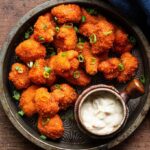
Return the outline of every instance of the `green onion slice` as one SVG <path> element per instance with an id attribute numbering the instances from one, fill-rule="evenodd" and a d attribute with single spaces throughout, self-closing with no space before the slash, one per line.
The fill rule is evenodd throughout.
<path id="1" fill-rule="evenodd" d="M 97 38 L 95 34 L 94 33 L 90 35 L 89 39 L 91 44 L 93 44 L 97 42 Z"/>
<path id="2" fill-rule="evenodd" d="M 20 93 L 18 91 L 14 90 L 13 93 L 13 98 L 18 101 L 19 101 L 20 97 Z"/>
<path id="3" fill-rule="evenodd" d="M 40 139 L 45 140 L 48 138 L 44 135 L 42 135 L 41 134 Z"/>
<path id="4" fill-rule="evenodd" d="M 79 56 L 78 54 L 78 58 L 79 62 L 84 62 L 84 57 L 81 53 Z"/>
<path id="5" fill-rule="evenodd" d="M 86 17 L 84 16 L 82 16 L 81 21 L 83 24 L 86 20 Z"/>
<path id="6" fill-rule="evenodd" d="M 140 78 L 139 78 L 142 83 L 145 84 L 146 80 L 144 75 L 141 75 Z"/>
<path id="7" fill-rule="evenodd" d="M 62 52 L 61 56 L 64 57 L 68 56 L 67 55 L 67 52 Z"/>
<path id="8" fill-rule="evenodd" d="M 79 42 L 77 45 L 77 48 L 82 49 L 84 48 L 84 43 Z"/>
<path id="9" fill-rule="evenodd" d="M 30 68 L 32 68 L 34 64 L 31 60 L 30 62 L 27 63 L 27 66 Z"/>
<path id="10" fill-rule="evenodd" d="M 111 34 L 112 34 L 113 31 L 111 30 L 112 31 L 103 32 L 104 35 L 107 36 Z"/>
<path id="11" fill-rule="evenodd" d="M 64 24 L 63 27 L 68 28 L 72 28 L 73 27 L 73 23 L 66 23 L 68 24 Z"/>
<path id="12" fill-rule="evenodd" d="M 78 27 L 74 26 L 74 30 L 78 33 L 79 33 L 79 31 Z"/>
<path id="13" fill-rule="evenodd" d="M 16 66 L 15 70 L 19 73 L 23 73 L 23 69 L 21 67 L 17 66 Z"/>
<path id="14" fill-rule="evenodd" d="M 43 118 L 42 121 L 42 126 L 45 126 L 47 123 L 48 125 L 48 123 L 50 120 L 50 118 L 46 117 L 48 118 Z"/>
<path id="15" fill-rule="evenodd" d="M 77 79 L 80 77 L 80 72 L 79 71 L 75 71 L 73 74 L 73 76 L 76 80 Z"/>
<path id="16" fill-rule="evenodd" d="M 44 37 L 40 36 L 37 38 L 41 41 L 39 42 L 45 42 L 45 41 Z"/>
<path id="17" fill-rule="evenodd" d="M 118 66 L 118 70 L 121 71 L 125 70 L 124 69 L 124 66 L 121 62 Z"/>
<path id="18" fill-rule="evenodd" d="M 18 114 L 22 117 L 24 116 L 24 112 L 21 110 L 17 112 L 19 113 Z"/>
<path id="19" fill-rule="evenodd" d="M 98 14 L 97 10 L 96 10 L 92 8 L 87 8 L 86 11 L 91 15 L 97 15 Z"/>
<path id="20" fill-rule="evenodd" d="M 54 17 L 54 21 L 57 22 L 58 20 L 58 18 L 56 17 Z"/>
<path id="21" fill-rule="evenodd" d="M 56 32 L 59 32 L 60 29 L 57 25 L 55 28 Z"/>

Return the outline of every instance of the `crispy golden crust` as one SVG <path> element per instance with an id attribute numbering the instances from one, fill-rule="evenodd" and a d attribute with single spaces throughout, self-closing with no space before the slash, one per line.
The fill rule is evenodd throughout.
<path id="1" fill-rule="evenodd" d="M 62 74 L 63 72 L 77 69 L 79 65 L 79 61 L 77 60 L 78 52 L 77 52 L 73 50 L 69 50 L 71 51 L 61 52 L 57 54 L 57 55 L 50 58 L 49 60 L 49 64 L 53 69 L 57 75 Z"/>
<path id="2" fill-rule="evenodd" d="M 98 57 L 93 55 L 91 51 L 91 48 L 88 42 L 84 42 L 86 43 L 82 43 L 82 47 L 81 48 L 77 46 L 76 49 L 77 51 L 81 53 L 82 56 L 83 54 L 85 65 L 85 69 L 87 73 L 91 75 L 95 75 L 98 71 L 99 58 Z"/>
<path id="3" fill-rule="evenodd" d="M 35 98 L 35 103 L 37 110 L 38 113 L 43 116 L 54 116 L 57 112 L 58 114 L 59 108 L 57 100 L 56 102 L 52 94 L 48 92 L 48 89 L 46 88 L 40 88 L 36 91 Z"/>
<path id="4" fill-rule="evenodd" d="M 138 59 L 134 56 L 128 52 L 124 53 L 121 55 L 121 61 L 124 66 L 124 70 L 120 73 L 117 79 L 119 82 L 125 82 L 129 80 L 135 75 L 135 71 L 137 70 L 138 66 Z"/>
<path id="5" fill-rule="evenodd" d="M 73 105 L 74 104 L 76 100 L 78 95 L 77 94 L 76 92 L 70 85 L 66 84 L 60 84 L 58 88 L 56 85 L 55 85 L 51 87 L 52 92 L 53 91 L 52 93 L 56 99 L 59 99 L 59 102 L 60 109 L 64 109 L 64 110 L 68 108 L 68 107 Z M 58 97 L 59 94 L 59 98 Z"/>
<path id="6" fill-rule="evenodd" d="M 60 115 L 55 115 L 54 117 L 46 118 L 41 117 L 43 116 L 39 116 L 38 121 L 38 129 L 40 133 L 48 137 L 49 138 L 54 139 L 54 140 L 62 137 L 64 132 L 64 131 L 63 123 L 60 117 L 58 116 Z"/>
<path id="7" fill-rule="evenodd" d="M 34 100 L 36 91 L 36 90 L 40 87 L 33 85 L 29 87 L 25 90 L 23 92 L 21 95 L 21 97 L 19 101 L 19 107 L 22 109 L 26 116 L 30 117 L 34 115 L 37 111 L 36 112 L 36 108 Z"/>
<path id="8" fill-rule="evenodd" d="M 110 59 L 103 61 L 99 64 L 98 70 L 103 73 L 105 78 L 109 80 L 115 79 L 119 74 L 120 72 L 118 68 L 119 64 L 121 63 L 119 59 L 117 58 L 110 58 Z"/>
<path id="9" fill-rule="evenodd" d="M 53 42 L 55 46 L 56 47 L 58 52 L 62 51 L 73 50 L 75 49 L 77 42 L 77 37 L 76 32 L 73 27 L 69 26 L 69 27 L 66 25 L 62 25 L 64 26 L 61 26 L 58 32 L 55 37 L 54 42 Z"/>
<path id="10" fill-rule="evenodd" d="M 32 39 L 27 39 L 29 40 L 26 40 L 22 42 L 17 46 L 15 51 L 17 56 L 18 56 L 22 61 L 27 62 L 33 61 L 40 58 L 44 58 L 46 55 L 46 49 L 43 45 L 36 41 Z"/>
<path id="11" fill-rule="evenodd" d="M 34 26 L 34 31 L 33 35 L 34 39 L 35 39 L 40 42 L 42 43 L 45 42 L 52 42 L 53 40 L 53 38 L 55 34 L 55 27 L 53 21 L 51 19 L 50 13 L 48 13 L 44 15 L 39 17 Z"/>
<path id="12" fill-rule="evenodd" d="M 63 24 L 69 22 L 78 23 L 81 19 L 81 10 L 79 6 L 74 4 L 69 4 L 65 5 L 64 4 L 57 6 L 53 8 L 52 7 L 51 13 L 53 16 L 57 18 L 57 22 L 61 24 Z"/>
<path id="13" fill-rule="evenodd" d="M 29 69 L 24 65 L 20 63 L 14 63 L 11 68 L 11 70 L 9 74 L 9 79 L 14 85 L 17 89 L 23 89 L 27 88 L 30 84 L 29 73 Z"/>
<path id="14" fill-rule="evenodd" d="M 31 81 L 35 84 L 39 85 L 42 84 L 46 84 L 50 86 L 51 85 L 56 81 L 56 77 L 54 73 L 54 72 L 50 66 L 49 68 L 51 69 L 50 73 L 48 73 L 47 77 L 45 74 L 45 67 L 49 66 L 48 65 L 47 61 L 43 59 L 39 59 L 35 61 L 34 65 L 29 72 L 29 77 Z"/>
<path id="15" fill-rule="evenodd" d="M 133 45 L 129 42 L 128 37 L 128 36 L 123 30 L 118 28 L 115 32 L 115 37 L 113 51 L 119 54 L 122 54 L 126 52 L 130 52 L 133 47 Z"/>

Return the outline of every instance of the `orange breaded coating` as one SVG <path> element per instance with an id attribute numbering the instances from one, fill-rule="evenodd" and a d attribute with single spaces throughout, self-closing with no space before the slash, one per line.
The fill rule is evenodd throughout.
<path id="1" fill-rule="evenodd" d="M 61 26 L 58 32 L 55 37 L 54 42 L 53 42 L 55 46 L 56 47 L 58 52 L 62 51 L 73 50 L 75 49 L 77 42 L 77 37 L 76 32 L 72 26 L 62 25 L 64 26 Z"/>
<path id="2" fill-rule="evenodd" d="M 128 52 L 124 53 L 121 55 L 121 61 L 124 67 L 124 70 L 121 72 L 120 73 L 117 79 L 119 82 L 125 82 L 129 80 L 135 75 L 135 71 L 137 70 L 138 66 L 138 59 L 134 56 Z"/>
<path id="3" fill-rule="evenodd" d="M 30 79 L 33 83 L 38 85 L 43 84 L 51 85 L 56 81 L 56 77 L 52 68 L 48 66 L 48 64 L 46 60 L 42 59 L 39 59 L 35 61 L 34 66 L 30 69 L 29 73 L 29 77 Z"/>
<path id="4" fill-rule="evenodd" d="M 40 87 L 33 85 L 29 87 L 25 90 L 23 92 L 21 95 L 21 97 L 19 101 L 19 107 L 22 109 L 26 116 L 30 117 L 34 115 L 37 111 L 36 110 L 35 101 L 34 101 L 36 90 Z"/>
<path id="5" fill-rule="evenodd" d="M 36 22 L 34 26 L 34 31 L 33 35 L 34 39 L 35 39 L 40 42 L 42 43 L 45 42 L 52 42 L 53 40 L 54 34 L 55 36 L 55 27 L 50 13 L 47 13 L 47 14 L 40 16 Z"/>
<path id="6" fill-rule="evenodd" d="M 62 4 L 62 5 L 57 6 L 53 8 L 52 7 L 51 13 L 53 16 L 57 18 L 57 22 L 61 24 L 68 23 L 66 22 L 78 23 L 81 19 L 81 10 L 79 6 L 74 4 L 65 4 L 67 5 Z"/>
<path id="7" fill-rule="evenodd" d="M 52 93 L 56 99 L 58 98 L 59 100 L 59 105 L 60 109 L 66 110 L 64 109 L 66 109 L 70 106 L 72 106 L 75 102 L 77 98 L 77 96 L 78 96 L 76 92 L 70 85 L 66 84 L 62 84 L 58 85 L 57 84 L 51 87 L 52 92 L 53 91 Z M 59 95 L 59 99 L 58 96 L 58 95 L 60 92 L 61 90 L 63 94 L 61 94 L 61 98 Z M 63 98 L 62 96 L 63 95 Z"/>
<path id="8" fill-rule="evenodd" d="M 114 35 L 114 28 L 113 24 L 112 24 L 106 20 L 104 19 L 100 20 L 97 24 L 87 23 L 86 23 L 80 26 L 79 31 L 79 32 L 85 36 L 87 36 L 89 38 L 92 48 L 92 50 L 91 48 L 93 54 L 101 54 L 109 51 L 110 48 L 112 48 L 115 36 Z"/>
<path id="9" fill-rule="evenodd" d="M 129 42 L 128 37 L 128 36 L 123 30 L 118 28 L 115 32 L 115 34 L 114 47 L 113 51 L 119 54 L 122 54 L 126 52 L 130 52 L 133 47 L 133 45 Z"/>
<path id="10" fill-rule="evenodd" d="M 103 73 L 105 78 L 109 80 L 111 80 L 117 78 L 117 77 L 119 74 L 120 73 L 119 68 L 119 64 L 121 64 L 121 61 L 117 58 L 110 58 L 110 59 L 103 61 L 99 64 L 98 70 Z"/>
<path id="11" fill-rule="evenodd" d="M 38 121 L 38 128 L 39 132 L 49 138 L 54 140 L 57 139 L 61 138 L 63 136 L 64 130 L 63 123 L 59 115 L 55 115 L 54 117 L 49 117 L 45 118 L 41 116 L 39 116 Z"/>
<path id="12" fill-rule="evenodd" d="M 32 39 L 27 39 L 29 40 L 26 40 L 22 42 L 17 46 L 15 51 L 17 56 L 23 61 L 26 62 L 35 61 L 36 59 L 43 58 L 46 56 L 46 49 L 43 45 L 36 41 Z"/>
<path id="13" fill-rule="evenodd" d="M 35 98 L 35 103 L 37 111 L 40 115 L 48 117 L 46 116 L 54 116 L 57 112 L 58 114 L 59 108 L 58 103 L 59 102 L 55 101 L 54 96 L 50 93 L 49 93 L 47 88 L 40 88 L 36 91 Z"/>
<path id="14" fill-rule="evenodd" d="M 29 69 L 24 65 L 20 63 L 14 63 L 12 66 L 11 70 L 9 74 L 9 79 L 17 89 L 23 89 L 27 88 L 30 84 L 29 73 Z"/>
<path id="15" fill-rule="evenodd" d="M 78 54 L 78 52 L 73 50 L 69 50 L 71 51 L 61 52 L 49 59 L 49 65 L 53 67 L 52 68 L 55 72 L 55 73 L 59 75 L 60 74 L 66 71 L 77 69 L 79 65 L 79 61 L 77 60 Z"/>
<path id="16" fill-rule="evenodd" d="M 74 85 L 83 86 L 83 87 L 88 85 L 91 81 L 90 75 L 89 77 L 83 70 L 79 69 L 78 69 L 74 71 L 73 70 L 59 74 L 60 76 L 64 78 L 70 83 Z"/>
<path id="17" fill-rule="evenodd" d="M 98 57 L 93 55 L 91 51 L 91 48 L 88 42 L 84 42 L 86 43 L 81 43 L 82 45 L 82 47 L 79 46 L 78 48 L 78 45 L 76 49 L 78 52 L 82 52 L 79 54 L 79 58 L 83 56 L 83 57 L 85 64 L 85 69 L 87 73 L 91 75 L 95 75 L 98 71 L 98 67 L 99 61 Z"/>

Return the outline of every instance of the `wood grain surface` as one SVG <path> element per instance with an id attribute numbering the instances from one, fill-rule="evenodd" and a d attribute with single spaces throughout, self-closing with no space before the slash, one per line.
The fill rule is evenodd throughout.
<path id="1" fill-rule="evenodd" d="M 1 47 L 7 36 L 7 35 L 12 27 L 15 26 L 16 22 L 27 12 L 34 7 L 39 4 L 46 1 L 47 0 L 0 0 L 0 47 Z M 0 150 L 42 150 L 24 138 L 13 126 L 10 122 L 5 114 L 1 105 L 0 103 Z M 150 150 L 150 112 L 149 112 L 146 118 L 139 128 L 126 140 L 121 144 L 113 149 L 114 150 Z"/>

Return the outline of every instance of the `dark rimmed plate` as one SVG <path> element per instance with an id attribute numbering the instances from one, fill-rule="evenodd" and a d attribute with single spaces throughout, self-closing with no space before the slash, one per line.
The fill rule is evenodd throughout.
<path id="1" fill-rule="evenodd" d="M 53 0 L 44 3 L 38 6 L 26 14 L 17 24 L 13 29 L 9 35 L 0 53 L 0 58 L 1 64 L 0 69 L 1 98 L 0 98 L 4 109 L 7 115 L 15 127 L 27 138 L 34 143 L 43 148 L 51 150 L 54 149 L 81 149 L 79 150 L 86 149 L 105 149 L 110 148 L 118 144 L 128 137 L 140 124 L 144 118 L 149 108 L 150 104 L 149 97 L 150 99 L 149 90 L 149 72 L 148 49 L 149 49 L 147 41 L 143 34 L 137 26 L 123 17 L 111 7 L 104 3 L 94 0 Z M 93 140 L 88 137 L 84 136 L 78 129 L 75 122 L 72 117 L 68 117 L 68 119 L 64 119 L 65 133 L 63 138 L 57 141 L 47 140 L 43 141 L 39 138 L 40 134 L 36 131 L 36 117 L 29 119 L 25 117 L 21 118 L 17 113 L 18 110 L 17 105 L 12 99 L 12 87 L 8 80 L 8 74 L 11 65 L 14 61 L 14 56 L 15 58 L 14 52 L 16 45 L 21 41 L 25 31 L 30 27 L 30 25 L 34 23 L 38 16 L 47 11 L 51 8 L 62 3 L 75 3 L 85 7 L 94 7 L 98 9 L 100 13 L 107 17 L 107 18 L 120 25 L 129 33 L 135 37 L 138 43 L 133 51 L 134 55 L 138 57 L 140 63 L 139 68 L 137 72 L 136 77 L 138 77 L 144 74 L 146 79 L 145 88 L 145 94 L 141 97 L 137 99 L 134 99 L 129 102 L 130 116 L 128 121 L 124 129 L 117 135 L 111 139 L 105 140 Z M 96 76 L 93 80 L 92 84 L 104 83 L 107 84 L 113 84 L 117 89 L 121 90 L 125 85 L 123 84 L 119 84 L 115 82 L 107 82 L 100 76 Z M 68 116 L 72 113 L 72 109 L 69 109 L 65 114 L 61 114 L 63 117 Z M 82 89 L 78 89 L 78 92 L 81 92 Z"/>

